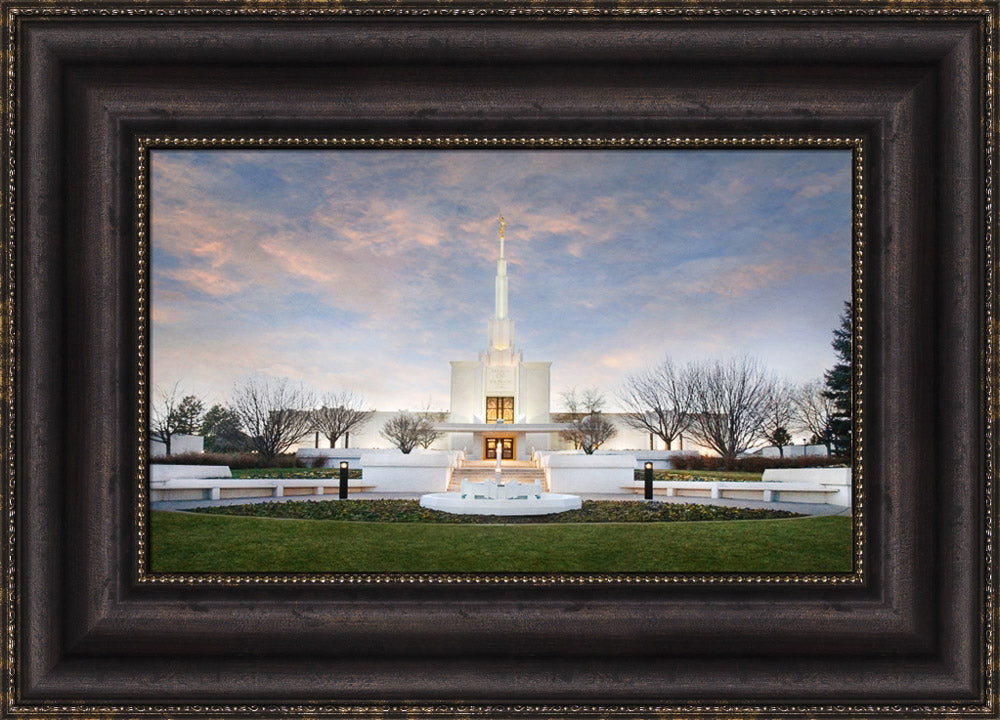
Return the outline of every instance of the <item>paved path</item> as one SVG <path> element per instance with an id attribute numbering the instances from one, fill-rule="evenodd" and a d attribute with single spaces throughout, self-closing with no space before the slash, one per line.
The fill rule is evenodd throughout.
<path id="1" fill-rule="evenodd" d="M 720 506 L 782 510 L 807 515 L 851 515 L 850 509 L 828 504 L 772 502 L 736 499 L 716 499 L 697 497 L 674 497 L 658 496 L 656 501 L 666 503 L 715 505 Z M 329 495 L 320 495 L 304 496 L 237 498 L 214 500 L 185 500 L 159 501 L 151 503 L 152 510 L 174 510 L 181 511 L 201 507 L 250 504 L 268 502 L 309 501 L 337 501 L 338 497 Z M 404 493 L 373 493 L 359 492 L 350 494 L 349 499 L 419 499 L 420 494 Z M 587 500 L 642 500 L 636 494 L 624 493 L 620 494 L 581 494 L 581 498 Z"/>

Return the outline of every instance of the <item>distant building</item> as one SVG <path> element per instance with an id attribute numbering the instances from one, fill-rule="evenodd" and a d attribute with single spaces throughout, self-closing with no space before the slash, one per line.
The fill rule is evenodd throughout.
<path id="1" fill-rule="evenodd" d="M 787 458 L 802 457 L 827 457 L 829 454 L 825 445 L 819 444 L 809 445 L 804 444 L 800 445 L 785 445 L 780 449 L 776 446 L 763 447 L 758 454 L 764 457 L 777 457 L 782 456 Z"/>

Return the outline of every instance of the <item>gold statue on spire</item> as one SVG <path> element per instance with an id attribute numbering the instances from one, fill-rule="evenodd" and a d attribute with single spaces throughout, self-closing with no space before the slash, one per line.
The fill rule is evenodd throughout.
<path id="1" fill-rule="evenodd" d="M 504 238 L 505 228 L 505 221 L 502 215 L 500 217 L 499 215 L 500 229 L 500 234 L 501 238 Z"/>

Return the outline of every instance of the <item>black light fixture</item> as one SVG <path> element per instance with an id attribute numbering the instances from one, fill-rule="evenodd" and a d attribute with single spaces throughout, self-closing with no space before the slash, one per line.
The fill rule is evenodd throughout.
<path id="1" fill-rule="evenodd" d="M 339 488 L 339 499 L 347 499 L 348 493 L 348 473 L 349 463 L 346 461 L 340 461 Z"/>
<path id="2" fill-rule="evenodd" d="M 644 500 L 653 500 L 653 463 L 647 461 L 644 465 Z"/>

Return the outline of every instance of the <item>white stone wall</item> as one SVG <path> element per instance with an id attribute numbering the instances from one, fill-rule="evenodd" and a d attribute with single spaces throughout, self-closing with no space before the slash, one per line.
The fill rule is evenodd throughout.
<path id="1" fill-rule="evenodd" d="M 818 468 L 789 468 L 767 469 L 763 472 L 762 481 L 785 482 L 814 482 L 828 484 L 847 485 L 851 484 L 851 467 L 820 467 Z"/>
<path id="2" fill-rule="evenodd" d="M 822 457 L 828 457 L 828 452 L 825 445 L 820 444 L 818 445 L 787 445 L 782 448 L 785 457 L 805 457 L 809 456 Z M 781 457 L 781 452 L 777 446 L 771 446 L 761 449 L 760 454 L 765 457 Z"/>
<path id="3" fill-rule="evenodd" d="M 764 471 L 761 482 L 800 483 L 814 483 L 838 492 L 826 502 L 845 507 L 850 507 L 852 502 L 852 482 L 851 467 L 824 467 L 820 468 L 794 468 L 768 469 Z M 789 502 L 803 501 L 792 491 L 780 491 L 780 499 Z"/>
<path id="4" fill-rule="evenodd" d="M 475 361 L 452 361 L 451 366 L 451 390 L 450 421 L 467 423 L 483 421 L 483 401 L 483 363 Z"/>
<path id="5" fill-rule="evenodd" d="M 538 456 L 547 479 L 550 492 L 556 493 L 585 494 L 620 494 L 622 487 L 631 484 L 634 479 L 635 457 L 627 454 L 615 455 L 587 455 L 580 451 L 575 452 L 539 452 Z"/>
<path id="6" fill-rule="evenodd" d="M 526 433 L 522 445 L 523 447 L 518 450 L 523 455 L 523 459 L 530 459 L 534 452 L 546 451 L 550 450 L 551 440 L 553 433 Z"/>
<path id="7" fill-rule="evenodd" d="M 181 434 L 174 434 L 171 439 L 171 454 L 198 453 L 204 452 L 204 439 L 202 436 Z M 151 457 L 161 457 L 166 455 L 166 444 L 160 441 L 150 439 L 150 453 Z"/>
<path id="8" fill-rule="evenodd" d="M 406 455 L 397 450 L 366 453 L 362 460 L 364 484 L 374 486 L 373 491 L 381 493 L 433 493 L 446 491 L 453 469 L 457 464 L 461 453 L 448 451 L 415 451 Z"/>
<path id="9" fill-rule="evenodd" d="M 550 423 L 550 374 L 551 362 L 525 362 L 520 365 L 520 380 L 519 384 L 520 396 L 520 413 L 528 423 Z"/>
<path id="10" fill-rule="evenodd" d="M 473 459 L 478 458 L 479 451 L 474 433 L 456 432 L 449 433 L 450 450 L 463 451 L 469 459 Z"/>

